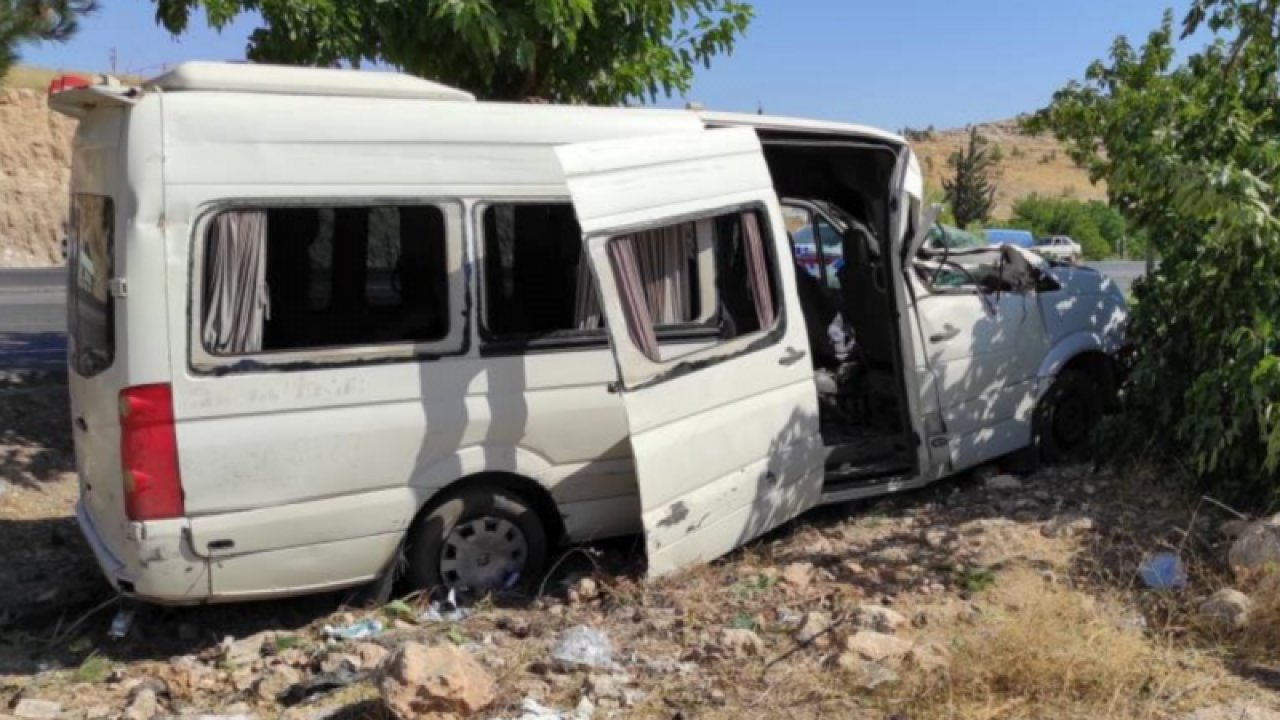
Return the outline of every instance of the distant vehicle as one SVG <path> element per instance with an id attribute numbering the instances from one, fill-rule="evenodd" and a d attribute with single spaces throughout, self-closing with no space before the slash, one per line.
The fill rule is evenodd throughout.
<path id="1" fill-rule="evenodd" d="M 1062 235 L 1046 236 L 1038 240 L 1031 250 L 1047 259 L 1073 264 L 1079 261 L 1083 256 L 1082 247 L 1068 236 Z"/>
<path id="2" fill-rule="evenodd" d="M 1034 234 L 1027 230 L 1009 229 L 999 228 L 1001 229 L 986 229 L 982 231 L 990 245 L 1011 245 L 1025 249 L 1031 249 L 1035 244 Z"/>

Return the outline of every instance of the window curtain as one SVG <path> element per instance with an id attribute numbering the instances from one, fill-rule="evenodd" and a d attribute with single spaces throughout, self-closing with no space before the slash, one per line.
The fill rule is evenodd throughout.
<path id="1" fill-rule="evenodd" d="M 621 236 L 611 240 L 608 245 L 608 251 L 632 342 L 646 357 L 656 362 L 660 359 L 653 319 L 645 293 L 644 282 L 640 269 L 634 236 Z"/>
<path id="2" fill-rule="evenodd" d="M 202 331 L 206 348 L 216 354 L 229 355 L 259 352 L 262 348 L 264 324 L 269 312 L 266 270 L 267 211 L 226 211 L 214 219 L 207 241 L 204 266 L 205 278 Z"/>
<path id="3" fill-rule="evenodd" d="M 767 256 L 757 216 L 754 212 L 743 212 L 740 216 L 742 222 L 748 279 L 757 318 L 761 330 L 765 330 L 773 326 L 776 316 L 773 297 L 770 288 Z"/>
<path id="4" fill-rule="evenodd" d="M 638 233 L 632 236 L 632 245 L 648 311 L 654 323 L 658 325 L 674 325 L 692 320 L 692 285 L 689 268 L 693 245 L 693 226 L 689 223 Z M 575 324 L 580 329 L 595 329 L 601 327 L 601 314 L 597 289 L 584 251 L 578 265 L 575 301 Z"/>

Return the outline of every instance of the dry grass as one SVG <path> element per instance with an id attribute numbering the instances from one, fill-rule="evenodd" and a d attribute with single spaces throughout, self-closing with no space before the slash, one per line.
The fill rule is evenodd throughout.
<path id="1" fill-rule="evenodd" d="M 1165 717 L 1172 706 L 1197 699 L 1210 684 L 1196 682 L 1206 670 L 1192 673 L 1187 654 L 1143 632 L 1139 617 L 1116 600 L 1103 600 L 1044 580 L 1033 572 L 1018 569 L 1002 575 L 979 616 L 947 638 L 953 656 L 949 671 L 935 675 L 919 674 L 898 701 L 912 718 L 1038 718 L 1045 717 L 1146 718 Z"/>
<path id="2" fill-rule="evenodd" d="M 10 88 L 46 90 L 51 80 L 62 72 L 61 71 L 43 68 L 24 66 L 13 66 L 8 73 L 0 79 L 0 86 Z"/>

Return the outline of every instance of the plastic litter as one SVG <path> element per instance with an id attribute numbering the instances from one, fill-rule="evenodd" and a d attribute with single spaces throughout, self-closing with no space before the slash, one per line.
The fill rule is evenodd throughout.
<path id="1" fill-rule="evenodd" d="M 444 603 L 433 601 L 418 619 L 422 622 L 461 622 L 473 616 L 473 610 L 466 608 L 458 608 L 455 591 L 451 589 Z"/>
<path id="2" fill-rule="evenodd" d="M 543 705 L 533 698 L 525 698 L 520 704 L 521 713 L 512 720 L 590 720 L 594 713 L 594 706 L 585 696 L 576 709 L 570 712 L 556 710 Z"/>
<path id="3" fill-rule="evenodd" d="M 584 626 L 574 626 L 560 635 L 552 652 L 552 657 L 560 662 L 597 668 L 613 667 L 613 650 L 610 640 L 604 632 Z"/>
<path id="4" fill-rule="evenodd" d="M 1159 590 L 1175 589 L 1184 587 L 1187 583 L 1187 577 L 1185 569 L 1179 557 L 1175 553 L 1156 553 L 1145 558 L 1139 568 L 1139 577 L 1148 588 Z"/>
<path id="5" fill-rule="evenodd" d="M 375 637 L 383 631 L 384 627 L 381 621 L 374 618 L 367 618 L 358 622 L 339 627 L 328 625 L 324 626 L 323 632 L 326 637 L 347 640 L 355 640 Z"/>
<path id="6" fill-rule="evenodd" d="M 127 636 L 133 624 L 136 612 L 133 607 L 123 607 L 116 614 L 111 623 L 108 634 L 111 639 L 115 640 L 119 640 Z"/>

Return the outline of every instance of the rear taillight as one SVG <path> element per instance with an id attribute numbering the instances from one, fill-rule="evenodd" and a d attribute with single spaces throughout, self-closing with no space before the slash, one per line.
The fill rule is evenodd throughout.
<path id="1" fill-rule="evenodd" d="M 126 388 L 120 393 L 119 404 L 121 435 L 121 456 L 126 514 L 130 520 L 139 521 L 179 517 L 185 512 L 179 471 L 171 389 L 167 383 Z"/>

